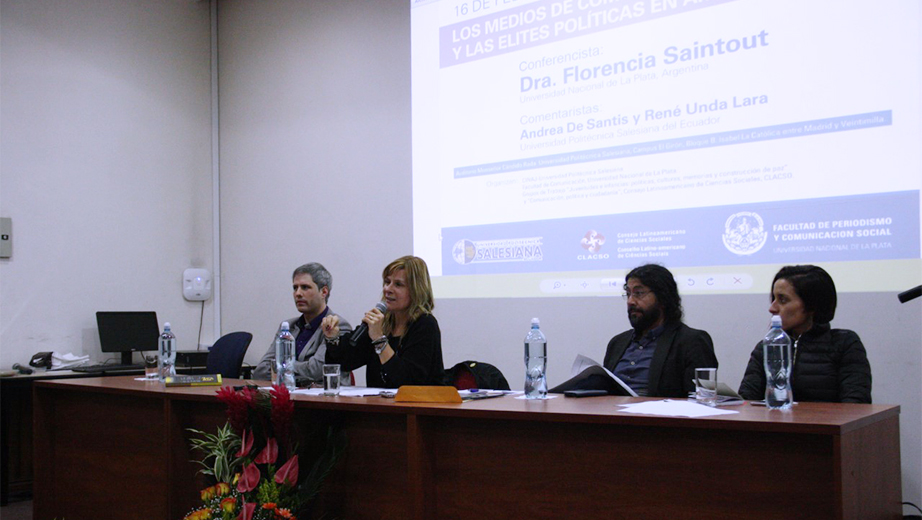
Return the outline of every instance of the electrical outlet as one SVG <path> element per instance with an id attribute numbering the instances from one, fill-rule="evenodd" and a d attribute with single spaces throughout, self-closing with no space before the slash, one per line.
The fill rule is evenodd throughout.
<path id="1" fill-rule="evenodd" d="M 0 218 L 0 258 L 11 258 L 12 252 L 12 227 L 11 218 Z"/>
<path id="2" fill-rule="evenodd" d="M 212 281 L 211 274 L 207 269 L 197 268 L 189 268 L 184 271 L 183 276 L 183 295 L 186 300 L 191 301 L 206 301 L 212 297 Z"/>

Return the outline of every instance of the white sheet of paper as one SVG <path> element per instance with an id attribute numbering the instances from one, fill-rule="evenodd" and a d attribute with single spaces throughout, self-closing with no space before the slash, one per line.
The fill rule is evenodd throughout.
<path id="1" fill-rule="evenodd" d="M 583 370 L 592 366 L 601 365 L 594 360 L 583 355 L 579 354 L 576 358 L 571 368 L 571 372 L 570 376 L 573 377 L 583 371 Z"/>
<path id="2" fill-rule="evenodd" d="M 632 396 L 637 398 L 637 394 L 626 384 L 609 370 L 596 361 L 581 354 L 578 354 L 571 367 L 571 378 L 575 377 L 583 371 L 589 368 L 597 366 L 601 368 L 610 378 L 614 380 Z"/>
<path id="3" fill-rule="evenodd" d="M 475 392 L 471 392 L 470 390 L 458 390 L 459 395 L 463 398 L 468 397 L 475 394 L 485 394 L 491 396 L 495 396 L 512 394 L 516 392 L 509 391 L 486 389 L 479 389 Z"/>
<path id="4" fill-rule="evenodd" d="M 341 386 L 340 396 L 354 397 L 377 396 L 386 391 L 389 392 L 396 392 L 396 389 L 391 389 L 369 387 Z"/>
<path id="5" fill-rule="evenodd" d="M 303 389 L 298 389 L 290 392 L 291 394 L 312 395 L 323 395 L 323 388 L 301 388 Z"/>
<path id="6" fill-rule="evenodd" d="M 692 402 L 681 400 L 667 400 L 657 401 L 646 401 L 646 402 L 623 405 L 620 411 L 630 413 L 664 416 L 685 417 L 691 418 L 733 414 L 740 413 L 737 411 L 715 408 Z"/>
<path id="7" fill-rule="evenodd" d="M 396 391 L 392 389 L 377 388 L 369 387 L 345 386 L 341 386 L 339 395 L 345 397 L 354 397 L 377 396 L 383 391 Z M 290 393 L 297 394 L 319 396 L 323 395 L 324 389 L 322 388 L 304 388 L 296 390 Z"/>

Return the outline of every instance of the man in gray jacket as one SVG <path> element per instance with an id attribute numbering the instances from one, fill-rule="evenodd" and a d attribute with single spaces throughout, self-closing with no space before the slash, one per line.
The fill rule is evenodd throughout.
<path id="1" fill-rule="evenodd" d="M 295 340 L 296 353 L 294 367 L 295 376 L 299 381 L 322 382 L 322 370 L 328 341 L 339 341 L 326 339 L 321 329 L 321 322 L 325 316 L 332 313 L 327 304 L 332 284 L 332 277 L 325 267 L 318 263 L 307 263 L 294 270 L 292 280 L 294 302 L 301 315 L 288 320 L 290 331 Z M 274 338 L 267 351 L 253 371 L 253 379 L 271 380 L 275 362 L 275 346 Z M 351 327 L 345 319 L 339 318 L 340 337 L 351 332 Z M 350 373 L 343 373 L 346 382 L 350 376 Z"/>

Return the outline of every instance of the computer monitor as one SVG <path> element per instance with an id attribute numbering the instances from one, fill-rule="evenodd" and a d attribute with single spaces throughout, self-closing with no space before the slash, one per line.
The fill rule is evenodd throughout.
<path id="1" fill-rule="evenodd" d="M 132 353 L 136 351 L 154 351 L 158 350 L 159 327 L 155 311 L 97 311 L 96 316 L 102 352 L 108 353 L 121 352 L 121 364 L 132 364 Z"/>

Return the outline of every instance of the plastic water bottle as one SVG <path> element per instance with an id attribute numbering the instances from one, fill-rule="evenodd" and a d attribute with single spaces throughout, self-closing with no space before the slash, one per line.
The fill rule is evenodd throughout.
<path id="1" fill-rule="evenodd" d="M 290 391 L 296 389 L 294 373 L 294 364 L 295 354 L 294 339 L 290 331 L 288 322 L 282 322 L 279 333 L 275 340 L 276 356 L 276 378 L 274 383 L 278 385 L 287 387 Z"/>
<path id="2" fill-rule="evenodd" d="M 774 315 L 771 320 L 771 328 L 763 340 L 763 356 L 766 375 L 766 388 L 765 399 L 767 407 L 774 409 L 788 410 L 793 405 L 793 394 L 791 386 L 791 372 L 793 365 L 792 358 L 791 339 L 782 329 L 780 316 Z"/>
<path id="3" fill-rule="evenodd" d="M 164 323 L 164 328 L 159 338 L 158 375 L 159 381 L 164 382 L 166 377 L 176 375 L 175 363 L 176 359 L 176 338 L 171 329 L 170 322 Z"/>
<path id="4" fill-rule="evenodd" d="M 544 399 L 547 395 L 546 366 L 547 362 L 547 346 L 546 339 L 540 329 L 540 323 L 538 318 L 533 318 L 531 322 L 531 328 L 525 339 L 525 347 L 524 356 L 526 368 L 524 391 L 526 398 L 535 399 Z"/>

